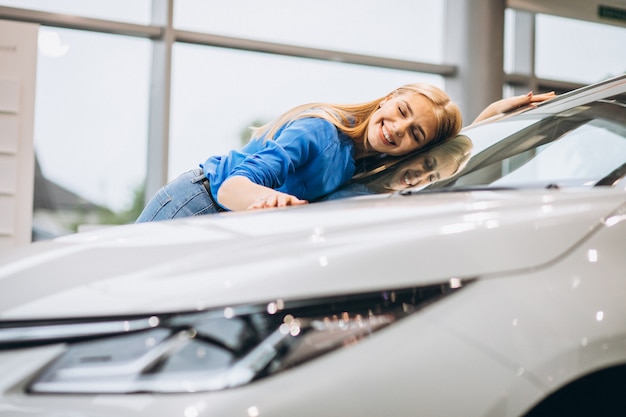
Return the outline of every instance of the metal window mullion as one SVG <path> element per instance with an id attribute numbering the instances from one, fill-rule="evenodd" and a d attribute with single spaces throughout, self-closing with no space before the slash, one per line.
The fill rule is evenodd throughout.
<path id="1" fill-rule="evenodd" d="M 0 6 L 0 19 L 37 23 L 43 26 L 48 26 L 62 28 L 107 33 L 155 39 L 162 37 L 163 28 L 158 26 L 128 23 L 106 20 L 63 14 L 15 8 Z"/>
<path id="2" fill-rule="evenodd" d="M 536 51 L 537 47 L 536 24 L 537 14 L 533 12 L 531 16 L 530 27 L 530 52 L 529 50 L 530 58 L 530 87 L 531 91 L 538 92 L 538 87 L 536 69 Z"/>
<path id="3" fill-rule="evenodd" d="M 167 182 L 168 176 L 170 131 L 172 51 L 175 40 L 173 25 L 173 0 L 153 0 L 152 7 L 152 23 L 163 28 L 161 37 L 153 41 L 148 119 L 148 141 L 146 178 L 144 196 L 146 200 L 155 194 L 161 186 Z"/>
<path id="4" fill-rule="evenodd" d="M 218 47 L 264 53 L 346 63 L 420 72 L 436 74 L 444 76 L 455 76 L 457 68 L 455 65 L 437 64 L 367 55 L 331 50 L 276 43 L 243 38 L 238 38 L 213 34 L 179 30 L 175 30 L 175 38 L 176 42 Z"/>

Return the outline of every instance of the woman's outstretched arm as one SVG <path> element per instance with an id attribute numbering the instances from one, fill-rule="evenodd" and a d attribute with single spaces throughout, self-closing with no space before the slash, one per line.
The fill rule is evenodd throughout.
<path id="1" fill-rule="evenodd" d="M 532 91 L 524 95 L 516 96 L 499 100 L 491 104 L 484 109 L 473 122 L 472 124 L 482 121 L 496 115 L 505 113 L 512 110 L 528 105 L 532 105 L 552 98 L 556 96 L 555 92 L 551 92 L 540 94 L 533 94 Z"/>
<path id="2" fill-rule="evenodd" d="M 234 211 L 265 208 L 307 204 L 307 200 L 302 200 L 292 195 L 280 192 L 268 187 L 263 186 L 255 183 L 243 176 L 233 176 L 224 181 L 220 187 L 217 194 L 217 199 L 220 205 Z"/>

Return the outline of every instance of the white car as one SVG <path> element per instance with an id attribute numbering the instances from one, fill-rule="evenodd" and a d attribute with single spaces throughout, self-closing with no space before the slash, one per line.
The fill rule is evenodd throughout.
<path id="1" fill-rule="evenodd" d="M 426 187 L 412 180 L 418 176 L 410 160 L 382 164 L 342 192 L 362 195 L 289 208 L 219 214 L 179 220 L 105 228 L 40 242 L 0 254 L 0 417 L 85 416 L 275 417 L 338 416 L 518 417 L 623 415 L 626 362 L 626 76 L 621 76 L 465 129 L 462 134 L 473 141 L 473 155 L 461 172 Z M 400 180 L 392 193 L 372 194 L 389 173 Z"/>

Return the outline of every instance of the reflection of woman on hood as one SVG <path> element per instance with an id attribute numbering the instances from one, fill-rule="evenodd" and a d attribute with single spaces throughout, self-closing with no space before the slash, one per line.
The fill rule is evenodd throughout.
<path id="1" fill-rule="evenodd" d="M 462 169 L 467 164 L 473 147 L 472 142 L 467 136 L 459 135 L 445 142 L 426 150 L 414 153 L 405 157 L 388 160 L 377 168 L 371 169 L 370 173 L 378 171 L 376 174 L 368 176 L 366 172 L 361 175 L 362 179 L 356 181 L 364 184 L 374 192 L 381 193 L 402 190 L 415 187 L 423 187 L 434 182 L 451 177 Z"/>
<path id="2" fill-rule="evenodd" d="M 452 176 L 459 172 L 468 162 L 473 146 L 472 141 L 466 136 L 460 135 L 427 149 L 419 151 L 405 157 L 381 158 L 355 176 L 351 184 L 330 195 L 327 199 L 343 198 L 356 195 L 384 193 L 418 187 L 422 187 Z"/>
<path id="3" fill-rule="evenodd" d="M 453 176 L 464 167 L 469 159 L 473 146 L 471 141 L 468 137 L 460 135 L 422 152 L 417 152 L 405 158 L 396 164 L 393 169 L 388 169 L 369 185 L 382 191 L 397 191 L 417 187 L 423 187 L 430 184 Z"/>

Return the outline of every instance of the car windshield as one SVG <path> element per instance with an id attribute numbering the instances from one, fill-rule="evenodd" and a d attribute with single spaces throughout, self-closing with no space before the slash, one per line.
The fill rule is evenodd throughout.
<path id="1" fill-rule="evenodd" d="M 431 189 L 446 187 L 471 187 L 480 186 L 507 187 L 586 186 L 605 185 L 604 179 L 623 171 L 623 166 L 626 161 L 626 106 L 615 100 L 603 100 L 575 107 L 565 111 L 539 118 L 535 115 L 521 116 L 513 123 L 525 121 L 529 124 L 511 134 L 507 132 L 507 121 L 487 125 L 488 129 L 474 128 L 466 131 L 477 148 L 484 147 L 472 157 L 464 170 L 456 176 L 432 185 Z M 501 139 L 494 142 L 497 127 L 502 129 Z"/>
<path id="2" fill-rule="evenodd" d="M 626 174 L 626 93 L 592 102 L 571 106 L 553 106 L 544 111 L 542 107 L 514 114 L 492 122 L 472 126 L 463 130 L 460 135 L 446 142 L 401 158 L 381 158 L 371 161 L 362 161 L 360 169 L 352 183 L 327 197 L 327 199 L 399 191 L 414 193 L 422 191 L 440 191 L 479 188 L 538 188 L 589 187 L 603 185 L 611 185 Z"/>

